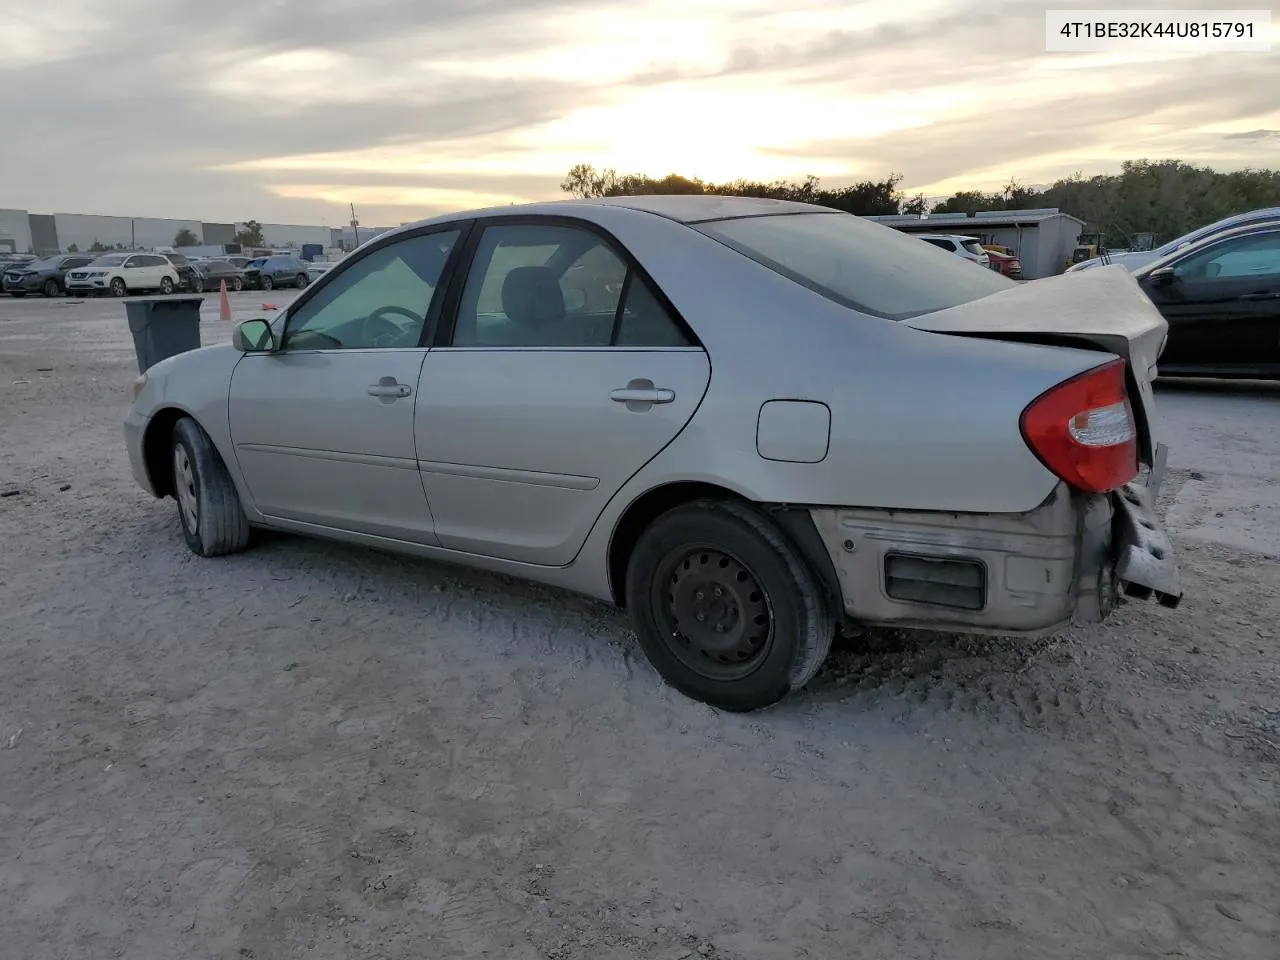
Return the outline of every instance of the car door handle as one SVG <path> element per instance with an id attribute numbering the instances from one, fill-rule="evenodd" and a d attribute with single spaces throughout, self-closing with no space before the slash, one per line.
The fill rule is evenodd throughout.
<path id="1" fill-rule="evenodd" d="M 615 402 L 645 404 L 662 404 L 674 402 L 675 396 L 675 391 L 665 388 L 628 386 L 627 388 L 614 389 L 610 394 L 610 398 Z"/>
<path id="2" fill-rule="evenodd" d="M 379 382 L 368 386 L 367 391 L 368 395 L 378 398 L 385 403 L 392 402 L 396 399 L 411 396 L 412 389 L 409 385 L 400 383 L 393 377 L 381 377 Z"/>
<path id="3" fill-rule="evenodd" d="M 1239 299 L 1247 301 L 1259 301 L 1275 299 L 1280 299 L 1280 292 L 1257 292 L 1242 295 Z"/>

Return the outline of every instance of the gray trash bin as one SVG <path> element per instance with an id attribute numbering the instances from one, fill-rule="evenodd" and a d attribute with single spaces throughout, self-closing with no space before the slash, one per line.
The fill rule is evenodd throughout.
<path id="1" fill-rule="evenodd" d="M 135 352 L 140 373 L 168 357 L 200 347 L 200 308 L 204 297 L 168 297 L 161 299 L 146 299 L 130 300 L 125 303 L 128 324 L 134 340 Z"/>

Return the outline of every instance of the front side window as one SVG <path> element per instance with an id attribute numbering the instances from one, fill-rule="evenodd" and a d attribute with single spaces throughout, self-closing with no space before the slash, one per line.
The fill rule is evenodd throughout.
<path id="1" fill-rule="evenodd" d="M 1184 259 L 1174 267 L 1174 273 L 1178 278 L 1190 281 L 1236 280 L 1280 276 L 1280 230 L 1253 236 L 1236 238 L 1219 244 Z"/>
<path id="2" fill-rule="evenodd" d="M 321 287 L 287 318 L 283 350 L 409 348 L 418 347 L 432 301 L 439 288 L 444 268 L 459 233 L 455 230 L 406 238 L 369 252 Z"/>
<path id="3" fill-rule="evenodd" d="M 698 224 L 696 228 L 757 262 L 838 303 L 864 313 L 893 320 L 903 320 L 966 303 L 1013 287 L 1016 283 L 995 271 L 975 269 L 971 262 L 928 246 L 897 230 L 846 213 L 804 213 L 729 219 Z"/>
<path id="4" fill-rule="evenodd" d="M 554 224 L 522 225 L 487 226 L 481 236 L 459 305 L 452 345 L 460 347 L 533 347 L 686 346 L 690 342 L 678 324 L 638 273 L 634 272 L 605 238 L 584 228 Z"/>
<path id="5" fill-rule="evenodd" d="M 122 255 L 108 255 L 97 259 L 93 261 L 92 265 L 96 267 L 118 267 L 123 266 L 128 258 Z"/>

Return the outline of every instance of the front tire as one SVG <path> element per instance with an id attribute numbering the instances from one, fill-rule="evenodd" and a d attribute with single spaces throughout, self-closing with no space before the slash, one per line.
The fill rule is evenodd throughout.
<path id="1" fill-rule="evenodd" d="M 299 274 L 296 278 L 296 285 L 298 289 L 302 289 L 307 286 L 309 280 L 308 275 L 304 273 L 305 274 Z"/>
<path id="2" fill-rule="evenodd" d="M 165 295 L 169 295 L 173 293 L 175 288 L 174 281 L 168 276 L 162 278 L 159 289 L 161 294 Z"/>
<path id="3" fill-rule="evenodd" d="M 232 279 L 230 286 L 233 292 L 240 292 L 244 286 L 242 278 L 237 276 Z"/>
<path id="4" fill-rule="evenodd" d="M 121 278 L 117 277 L 111 281 L 110 288 L 111 294 L 116 297 L 123 297 L 127 295 L 127 287 L 125 281 Z"/>
<path id="5" fill-rule="evenodd" d="M 273 289 L 274 285 L 273 279 L 270 276 L 263 274 L 260 279 L 261 289 L 265 291 L 269 291 Z"/>
<path id="6" fill-rule="evenodd" d="M 626 595 L 643 651 L 665 681 L 686 695 L 727 711 L 744 712 L 767 707 L 808 683 L 827 657 L 835 630 L 835 620 L 823 588 L 805 561 L 777 526 L 755 507 L 726 500 L 703 500 L 678 507 L 659 517 L 642 534 L 628 563 Z"/>
<path id="7" fill-rule="evenodd" d="M 55 298 L 62 294 L 62 287 L 56 279 L 50 278 L 43 286 L 43 296 L 47 298 Z"/>
<path id="8" fill-rule="evenodd" d="M 178 514 L 185 541 L 194 554 L 204 557 L 221 556 L 243 550 L 249 543 L 250 528 L 233 481 L 220 455 L 204 430 L 191 417 L 183 417 L 174 427 L 172 453 L 174 496 L 178 506 Z"/>

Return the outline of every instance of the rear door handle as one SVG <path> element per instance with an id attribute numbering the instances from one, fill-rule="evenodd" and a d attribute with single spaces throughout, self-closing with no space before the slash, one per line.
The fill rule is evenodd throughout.
<path id="1" fill-rule="evenodd" d="M 378 398 L 384 403 L 390 403 L 397 399 L 410 396 L 413 389 L 408 385 L 397 382 L 394 376 L 383 376 L 378 383 L 367 386 L 368 395 Z"/>
<path id="2" fill-rule="evenodd" d="M 1240 299 L 1246 301 L 1259 301 L 1275 299 L 1280 299 L 1280 292 L 1258 292 L 1242 295 Z"/>

